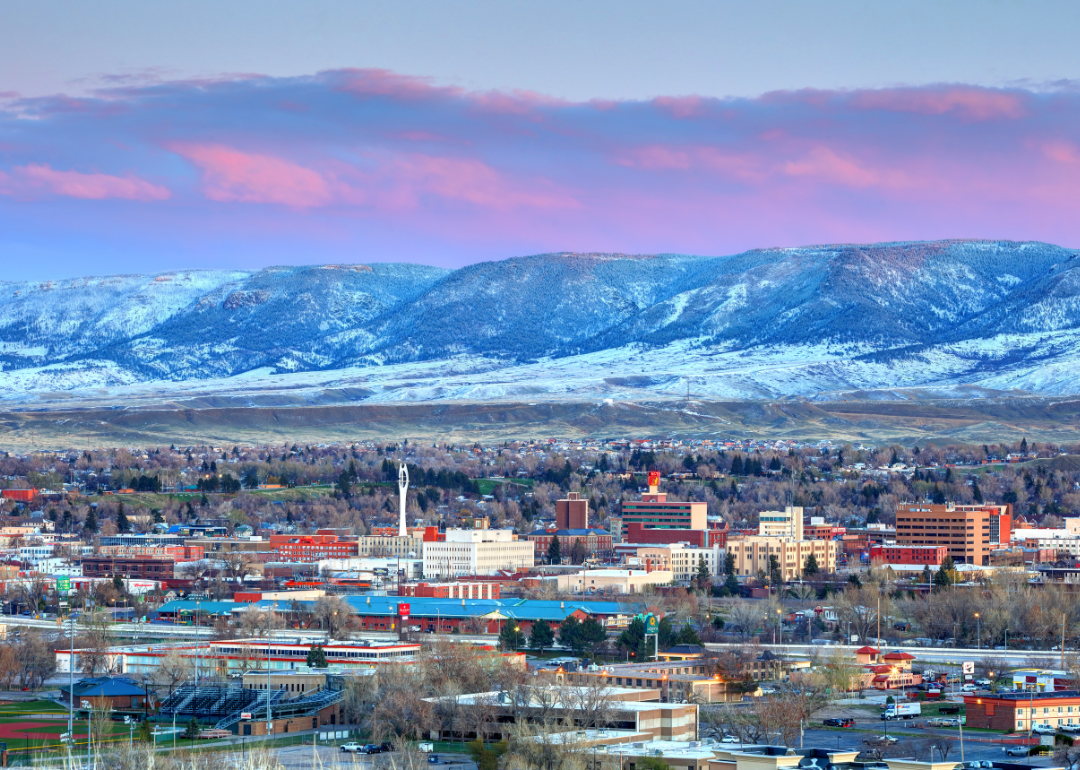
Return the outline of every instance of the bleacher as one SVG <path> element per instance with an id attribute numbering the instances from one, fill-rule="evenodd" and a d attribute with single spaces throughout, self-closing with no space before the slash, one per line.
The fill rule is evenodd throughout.
<path id="1" fill-rule="evenodd" d="M 343 700 L 344 692 L 340 690 L 323 689 L 294 699 L 286 699 L 286 691 L 283 687 L 272 691 L 247 689 L 237 684 L 223 685 L 200 684 L 196 689 L 194 684 L 185 683 L 174 691 L 160 706 L 159 714 L 163 716 L 189 719 L 193 717 L 203 722 L 216 722 L 215 729 L 230 729 L 241 721 L 241 714 L 250 713 L 253 721 L 265 720 L 269 704 L 272 719 L 288 719 L 306 716 L 312 716 L 322 709 Z"/>

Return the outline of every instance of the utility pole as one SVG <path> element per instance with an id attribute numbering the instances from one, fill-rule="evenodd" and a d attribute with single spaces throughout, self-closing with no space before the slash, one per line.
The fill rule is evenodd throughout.
<path id="1" fill-rule="evenodd" d="M 1063 672 L 1065 669 L 1065 631 L 1066 615 L 1064 612 L 1062 615 L 1060 657 L 1060 666 Z"/>

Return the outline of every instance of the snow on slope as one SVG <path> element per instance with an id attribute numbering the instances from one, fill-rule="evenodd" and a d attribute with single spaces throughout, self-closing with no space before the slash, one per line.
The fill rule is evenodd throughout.
<path id="1" fill-rule="evenodd" d="M 453 271 L 414 265 L 366 265 L 274 268 L 254 272 L 192 271 L 155 276 L 123 276 L 38 284 L 0 284 L 0 397 L 16 401 L 59 390 L 84 393 L 93 388 L 132 394 L 166 390 L 363 388 L 363 397 L 376 402 L 450 400 L 679 396 L 690 382 L 692 393 L 711 398 L 769 398 L 905 388 L 976 386 L 1059 395 L 1080 392 L 1075 372 L 1080 358 L 1080 261 L 1072 250 L 1036 243 L 947 241 L 761 250 L 728 257 L 553 254 L 479 264 Z"/>

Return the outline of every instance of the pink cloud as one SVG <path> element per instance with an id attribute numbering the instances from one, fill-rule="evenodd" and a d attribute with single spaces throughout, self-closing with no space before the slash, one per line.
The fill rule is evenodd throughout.
<path id="1" fill-rule="evenodd" d="M 205 196 L 214 201 L 278 204 L 299 209 L 329 205 L 335 198 L 332 182 L 318 172 L 283 159 L 267 155 L 250 153 L 219 145 L 172 144 L 170 148 L 199 167 L 203 174 L 203 187 Z"/>
<path id="2" fill-rule="evenodd" d="M 1058 162 L 1070 164 L 1080 162 L 1080 150 L 1074 145 L 1067 142 L 1058 141 L 1054 142 L 1048 142 L 1042 145 L 1042 149 L 1043 153 L 1046 157 Z"/>
<path id="3" fill-rule="evenodd" d="M 1024 101 L 1017 93 L 965 87 L 950 87 L 942 89 L 895 89 L 860 92 L 853 97 L 852 104 L 857 108 L 871 110 L 883 110 L 931 115 L 941 115 L 952 112 L 969 119 L 978 120 L 989 120 L 997 118 L 1017 119 L 1026 116 L 1027 110 Z"/>
<path id="4" fill-rule="evenodd" d="M 123 177 L 99 173 L 88 173 L 54 170 L 48 164 L 33 164 L 17 167 L 9 174 L 0 173 L 0 192 L 11 195 L 42 193 L 90 200 L 121 199 L 144 201 L 154 201 L 165 200 L 171 197 L 171 192 L 165 187 L 131 176 Z"/>
<path id="5" fill-rule="evenodd" d="M 489 209 L 502 210 L 521 208 L 550 209 L 575 208 L 579 205 L 572 195 L 543 180 L 533 180 L 527 183 L 513 181 L 488 165 L 474 159 L 443 158 L 429 155 L 411 154 L 396 159 L 380 173 L 397 189 L 398 200 L 414 202 L 422 195 L 435 195 L 448 200 L 462 202 Z"/>
<path id="6" fill-rule="evenodd" d="M 852 187 L 894 187 L 903 185 L 907 179 L 902 173 L 889 170 L 881 170 L 863 166 L 851 159 L 840 156 L 830 148 L 820 146 L 814 148 L 803 158 L 782 164 L 782 171 L 789 176 L 811 177 L 832 183 Z"/>

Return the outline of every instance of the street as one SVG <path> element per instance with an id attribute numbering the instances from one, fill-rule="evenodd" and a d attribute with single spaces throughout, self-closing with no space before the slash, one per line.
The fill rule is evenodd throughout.
<path id="1" fill-rule="evenodd" d="M 342 752 L 338 746 L 319 746 L 316 750 L 312 745 L 287 747 L 276 750 L 277 759 L 286 770 L 306 770 L 310 768 L 336 765 L 357 770 L 374 770 L 389 766 L 393 756 L 389 754 L 363 755 Z M 468 756 L 459 754 L 439 754 L 440 762 L 425 765 L 432 770 L 477 770 L 475 763 Z M 240 765 L 244 764 L 242 756 L 235 756 L 233 761 Z"/>

